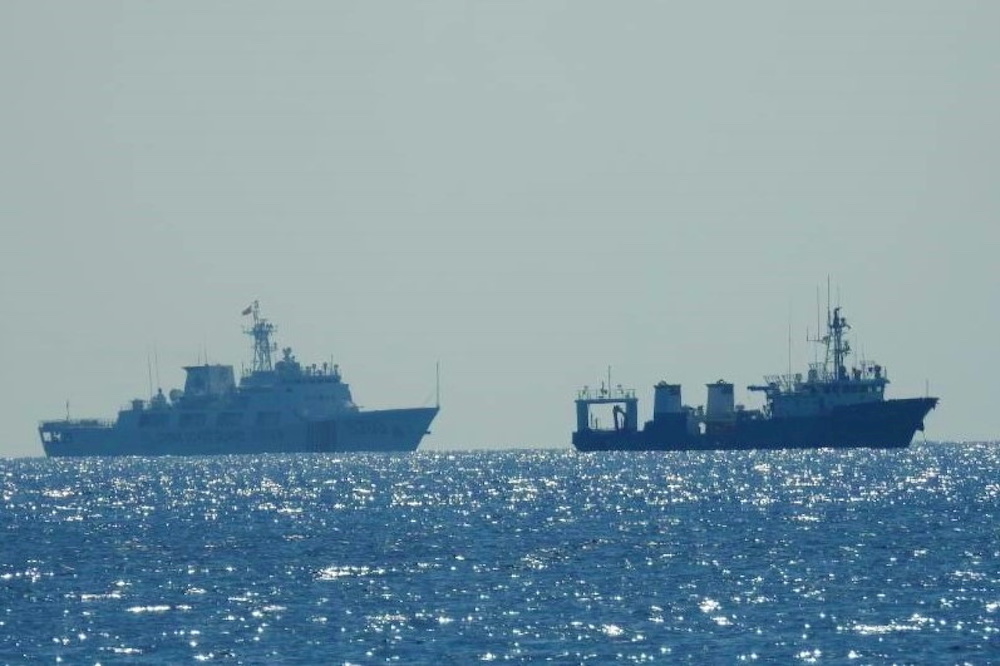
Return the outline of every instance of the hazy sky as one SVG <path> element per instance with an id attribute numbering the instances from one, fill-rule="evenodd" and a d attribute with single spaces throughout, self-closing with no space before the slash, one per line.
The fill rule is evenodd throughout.
<path id="1" fill-rule="evenodd" d="M 149 359 L 164 389 L 183 385 L 183 366 L 205 358 L 238 366 L 251 360 L 240 311 L 255 298 L 302 362 L 337 361 L 363 407 L 414 406 L 433 403 L 436 361 L 442 365 L 442 409 L 423 448 L 569 446 L 575 389 L 598 382 L 611 364 L 614 381 L 639 391 L 642 420 L 650 417 L 654 382 L 682 382 L 686 404 L 704 403 L 704 384 L 724 377 L 738 385 L 737 400 L 758 405 L 743 387 L 788 368 L 790 324 L 793 369 L 801 372 L 814 356 L 804 337 L 815 328 L 817 291 L 830 279 L 852 325 L 854 346 L 889 369 L 889 396 L 939 395 L 942 403 L 927 419 L 927 439 L 1000 439 L 1000 275 L 995 244 L 1000 237 L 1000 3 L 988 0 L 690 2 L 555 0 L 356 2 L 185 1 L 51 2 L 5 0 L 0 5 L 0 368 L 0 456 L 42 455 L 36 422 L 65 415 L 111 417 L 129 398 L 149 396 Z"/>

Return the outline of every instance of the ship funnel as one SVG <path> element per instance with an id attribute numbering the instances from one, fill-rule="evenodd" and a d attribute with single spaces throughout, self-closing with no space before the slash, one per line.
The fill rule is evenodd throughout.
<path id="1" fill-rule="evenodd" d="M 707 385 L 708 390 L 706 414 L 706 420 L 728 420 L 733 418 L 734 412 L 734 391 L 733 384 L 720 379 L 717 382 Z"/>
<path id="2" fill-rule="evenodd" d="M 666 414 L 676 414 L 682 412 L 681 384 L 671 384 L 661 381 L 654 386 L 654 420 L 657 415 Z"/>

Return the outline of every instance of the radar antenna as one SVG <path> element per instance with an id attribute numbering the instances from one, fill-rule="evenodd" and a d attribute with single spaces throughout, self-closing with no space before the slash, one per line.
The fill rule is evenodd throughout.
<path id="1" fill-rule="evenodd" d="M 259 309 L 259 302 L 255 300 L 252 305 L 243 310 L 242 315 L 252 315 L 253 325 L 243 331 L 253 339 L 253 360 L 251 371 L 255 372 L 272 371 L 271 352 L 277 350 L 276 343 L 271 342 L 271 335 L 277 328 L 266 319 L 260 316 Z"/>

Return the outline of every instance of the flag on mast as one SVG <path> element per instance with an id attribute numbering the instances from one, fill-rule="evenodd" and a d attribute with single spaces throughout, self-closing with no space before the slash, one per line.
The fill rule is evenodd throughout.
<path id="1" fill-rule="evenodd" d="M 250 305 L 243 310 L 241 314 L 244 316 L 251 314 L 252 310 L 252 305 Z"/>

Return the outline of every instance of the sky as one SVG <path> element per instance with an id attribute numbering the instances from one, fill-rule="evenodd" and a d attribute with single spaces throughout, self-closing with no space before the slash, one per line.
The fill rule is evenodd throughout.
<path id="1" fill-rule="evenodd" d="M 642 420 L 651 415 L 653 383 L 682 383 L 685 404 L 704 404 L 706 383 L 724 378 L 737 384 L 737 402 L 760 406 L 745 386 L 813 361 L 818 301 L 825 309 L 827 288 L 852 325 L 853 347 L 888 368 L 890 398 L 932 394 L 942 399 L 925 423 L 927 440 L 1000 440 L 998 389 L 1000 166 L 1000 3 L 974 0 L 697 2 L 563 0 L 241 1 L 4 1 L 0 6 L 0 387 L 0 456 L 39 456 L 37 421 L 71 416 L 112 418 L 129 399 L 183 385 L 182 366 L 205 361 L 248 365 L 252 352 L 240 312 L 255 299 L 301 362 L 338 362 L 359 404 L 367 408 L 433 405 L 439 365 L 441 410 L 422 449 L 569 447 L 576 390 L 606 378 L 638 392 Z"/>

